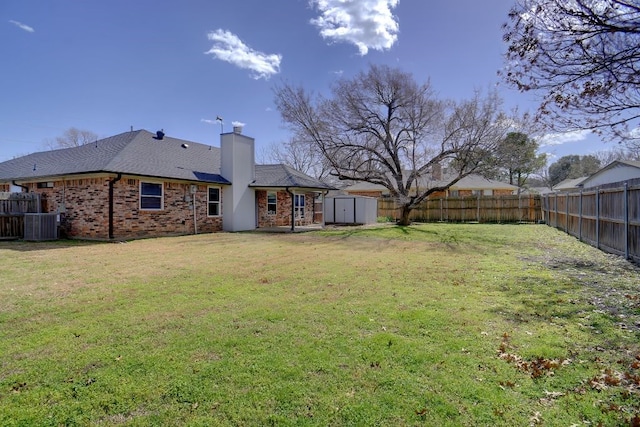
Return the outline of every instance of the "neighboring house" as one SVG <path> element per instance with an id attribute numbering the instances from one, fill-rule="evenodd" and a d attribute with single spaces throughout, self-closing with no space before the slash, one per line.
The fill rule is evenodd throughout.
<path id="1" fill-rule="evenodd" d="M 547 187 L 529 187 L 521 192 L 521 194 L 525 195 L 544 195 L 553 192 L 553 190 Z"/>
<path id="2" fill-rule="evenodd" d="M 145 130 L 127 132 L 78 147 L 36 153 L 0 163 L 0 191 L 24 191 L 41 193 L 46 200 L 44 212 L 57 212 L 61 214 L 61 229 L 67 237 L 91 239 L 121 239 L 210 232 L 251 230 L 258 227 L 307 225 L 314 221 L 314 199 L 333 187 L 284 165 L 255 165 L 254 139 L 241 134 L 241 128 L 236 127 L 233 132 L 221 135 L 220 148 L 165 136 L 163 132 L 152 133 Z"/>
<path id="3" fill-rule="evenodd" d="M 640 178 L 640 161 L 633 161 L 619 160 L 611 163 L 601 169 L 595 173 L 586 178 L 582 183 L 582 188 L 591 188 L 603 185 L 625 181 Z"/>
<path id="4" fill-rule="evenodd" d="M 465 197 L 476 196 L 500 196 L 517 194 L 518 190 L 517 186 L 502 182 L 485 178 L 479 175 L 473 174 L 461 179 L 446 190 L 442 192 L 434 192 L 429 198 Z M 380 185 L 363 182 L 359 182 L 344 188 L 343 192 L 348 194 L 355 195 L 375 197 L 388 197 L 390 193 L 386 187 Z M 431 177 L 426 177 L 418 181 L 418 185 L 421 190 L 446 185 L 449 181 L 438 179 L 431 179 Z"/>
<path id="5" fill-rule="evenodd" d="M 554 192 L 568 192 L 579 191 L 583 187 L 583 183 L 588 177 L 583 177 L 570 179 L 566 179 L 552 187 Z"/>

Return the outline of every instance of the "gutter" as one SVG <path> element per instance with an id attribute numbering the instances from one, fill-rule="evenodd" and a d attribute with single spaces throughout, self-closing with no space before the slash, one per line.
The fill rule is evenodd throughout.
<path id="1" fill-rule="evenodd" d="M 20 187 L 25 190 L 26 193 L 29 193 L 29 188 L 30 187 L 19 184 L 14 180 L 12 180 L 12 185 L 19 187 Z"/>
<path id="2" fill-rule="evenodd" d="M 114 223 L 113 225 L 114 217 L 114 184 L 119 181 L 120 181 L 122 177 L 122 173 L 118 173 L 116 177 L 109 181 L 109 194 L 108 198 L 109 198 L 108 202 L 109 206 L 108 211 L 108 238 L 113 240 Z"/>

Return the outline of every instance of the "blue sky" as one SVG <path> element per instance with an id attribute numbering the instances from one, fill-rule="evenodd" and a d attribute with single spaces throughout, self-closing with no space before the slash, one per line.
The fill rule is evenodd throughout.
<path id="1" fill-rule="evenodd" d="M 44 140 L 53 139 L 70 127 L 91 130 L 103 138 L 133 129 L 164 130 L 167 135 L 218 146 L 221 126 L 216 117 L 223 117 L 224 132 L 231 130 L 233 122 L 244 123 L 244 133 L 255 138 L 257 149 L 289 139 L 273 102 L 273 86 L 285 80 L 318 92 L 327 92 L 331 82 L 339 76 L 350 77 L 374 64 L 387 64 L 411 72 L 420 83 L 428 79 L 442 98 L 460 99 L 470 97 L 476 89 L 486 90 L 500 82 L 496 74 L 503 65 L 501 27 L 514 0 L 311 0 L 245 0 L 227 1 L 205 0 L 165 1 L 153 0 L 2 0 L 0 7 L 0 95 L 0 161 L 45 149 Z M 550 136 L 542 150 L 557 156 L 588 153 L 612 147 L 589 134 Z M 534 109 L 533 96 L 497 85 L 507 108 L 518 106 L 522 110 Z"/>

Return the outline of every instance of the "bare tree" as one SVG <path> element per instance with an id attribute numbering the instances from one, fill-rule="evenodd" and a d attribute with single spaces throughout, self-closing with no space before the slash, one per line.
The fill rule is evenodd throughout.
<path id="1" fill-rule="evenodd" d="M 75 147 L 94 142 L 98 139 L 98 135 L 91 131 L 71 127 L 64 132 L 62 136 L 56 137 L 54 141 L 48 140 L 45 141 L 45 145 L 50 149 L 63 148 Z"/>
<path id="2" fill-rule="evenodd" d="M 328 178 L 330 169 L 330 164 L 323 156 L 312 141 L 307 140 L 301 135 L 292 138 L 287 142 L 273 143 L 266 147 L 262 155 L 262 161 L 265 163 L 280 163 L 288 165 L 306 174 L 321 180 Z"/>
<path id="3" fill-rule="evenodd" d="M 504 39 L 508 44 L 505 70 L 500 72 L 506 82 L 522 91 L 533 91 L 541 96 L 541 103 L 537 113 L 537 118 L 552 129 L 561 131 L 587 129 L 616 140 L 640 140 L 640 128 L 637 123 L 640 116 L 640 5 L 637 0 L 521 0 L 510 10 L 508 23 L 504 24 Z"/>
<path id="4" fill-rule="evenodd" d="M 329 162 L 332 174 L 342 180 L 364 181 L 385 186 L 402 208 L 400 224 L 408 225 L 410 212 L 432 193 L 444 190 L 469 174 L 486 172 L 494 167 L 493 156 L 511 124 L 500 112 L 499 99 L 494 92 L 484 97 L 478 92 L 472 99 L 456 103 L 439 100 L 435 96 L 429 83 L 417 84 L 410 74 L 390 67 L 372 65 L 367 72 L 361 72 L 352 79 L 340 79 L 332 86 L 332 98 L 314 97 L 302 88 L 284 84 L 275 88 L 275 101 L 284 121 L 293 131 L 311 141 Z M 440 166 L 447 166 L 455 172 L 444 181 L 427 182 L 433 169 Z"/>
<path id="5" fill-rule="evenodd" d="M 598 151 L 592 155 L 599 160 L 602 167 L 603 167 L 615 161 L 624 160 L 630 160 L 635 161 L 640 160 L 640 152 L 629 149 L 631 148 L 626 149 L 622 147 L 618 147 L 607 150 Z"/>

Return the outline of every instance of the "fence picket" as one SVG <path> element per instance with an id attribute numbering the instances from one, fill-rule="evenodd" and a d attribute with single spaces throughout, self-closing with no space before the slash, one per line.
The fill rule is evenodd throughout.
<path id="1" fill-rule="evenodd" d="M 455 197 L 432 199 L 427 199 L 411 212 L 409 220 L 423 222 L 499 222 L 503 223 L 514 222 L 537 222 L 542 220 L 541 196 L 537 195 L 528 195 L 526 196 L 489 196 Z M 378 203 L 378 217 L 384 217 L 398 220 L 400 207 L 392 198 L 379 198 Z"/>

